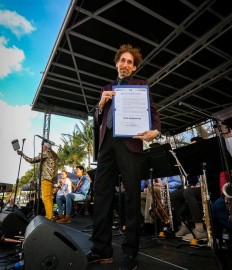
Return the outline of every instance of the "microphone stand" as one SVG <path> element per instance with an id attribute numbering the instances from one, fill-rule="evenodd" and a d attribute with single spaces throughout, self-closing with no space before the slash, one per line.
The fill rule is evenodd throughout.
<path id="1" fill-rule="evenodd" d="M 122 224 L 122 202 L 121 193 L 122 195 L 121 189 L 121 185 L 122 179 L 121 181 L 121 176 L 119 173 L 118 180 L 119 189 L 118 193 L 119 207 L 119 227 L 117 231 L 113 233 L 113 236 L 117 236 L 124 235 L 123 231 L 122 230 L 122 226 L 125 224 Z"/>
<path id="2" fill-rule="evenodd" d="M 37 193 L 38 191 L 37 201 L 36 216 L 39 214 L 40 200 L 41 189 L 41 185 L 42 169 L 43 153 L 44 141 L 42 138 L 41 149 L 40 165 L 39 173 L 40 171 L 39 176 L 39 181 L 38 188 Z"/>
<path id="3" fill-rule="evenodd" d="M 177 166 L 178 167 L 180 174 L 180 175 L 182 182 L 183 188 L 186 189 L 187 183 L 187 176 L 188 176 L 182 165 L 177 157 L 175 152 L 173 150 L 169 150 L 169 151 L 173 156 L 175 159 L 177 163 L 176 167 Z"/>
<path id="4" fill-rule="evenodd" d="M 17 193 L 19 180 L 19 176 L 21 167 L 22 156 L 21 154 L 20 159 L 19 165 L 17 178 L 16 180 L 16 184 L 14 198 L 14 203 L 12 208 L 12 212 L 14 212 L 14 211 L 16 200 Z M 22 142 L 22 151 L 23 153 L 24 143 L 26 139 L 23 139 Z"/>

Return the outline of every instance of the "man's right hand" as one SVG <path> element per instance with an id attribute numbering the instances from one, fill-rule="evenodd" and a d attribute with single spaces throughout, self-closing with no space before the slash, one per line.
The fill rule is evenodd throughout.
<path id="1" fill-rule="evenodd" d="M 21 156 L 23 155 L 23 152 L 19 150 L 17 150 L 17 154 Z"/>
<path id="2" fill-rule="evenodd" d="M 102 110 L 105 104 L 111 99 L 112 99 L 112 97 L 117 93 L 114 91 L 103 91 L 102 94 L 101 99 L 98 106 L 100 110 Z"/>

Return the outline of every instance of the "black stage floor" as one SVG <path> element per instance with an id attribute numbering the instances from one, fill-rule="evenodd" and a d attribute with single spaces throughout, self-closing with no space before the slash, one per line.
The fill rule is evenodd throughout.
<path id="1" fill-rule="evenodd" d="M 232 269 L 232 265 L 231 250 L 222 249 L 216 252 L 213 249 L 205 247 L 191 247 L 189 243 L 178 239 L 169 237 L 164 239 L 152 239 L 151 236 L 140 236 L 140 251 L 138 257 L 139 270 L 172 270 L 181 269 L 196 270 L 203 269 L 205 270 Z M 67 224 L 55 224 L 54 226 L 59 226 L 59 229 L 69 235 L 69 236 L 85 254 L 91 248 L 91 227 L 92 221 L 90 216 L 80 216 L 72 220 L 74 222 Z M 109 269 L 114 270 L 119 269 L 119 265 L 122 259 L 122 254 L 121 245 L 124 235 L 116 230 L 113 229 L 113 235 L 114 261 L 112 264 L 104 265 L 97 264 L 87 265 L 85 269 L 73 268 L 66 268 L 68 269 L 85 270 L 107 270 Z M 7 263 L 6 256 L 10 249 L 14 249 L 8 244 L 1 242 L 0 251 L 0 269 L 12 269 L 12 263 L 8 261 L 8 266 Z M 46 243 L 38 241 L 34 243 L 35 249 L 42 250 L 47 248 Z M 53 268 L 48 268 L 42 268 L 45 270 L 52 270 L 56 269 L 61 270 L 66 270 L 67 269 Z M 34 253 L 31 250 L 31 254 L 26 254 L 33 260 Z M 15 249 L 19 252 L 20 248 L 16 246 Z M 64 257 L 65 255 L 65 250 L 62 250 Z M 40 233 L 42 238 L 43 231 L 38 233 Z M 35 267 L 35 269 L 43 269 L 41 268 Z M 27 270 L 35 270 L 33 269 L 29 269 L 26 267 Z M 54 222 L 50 222 L 53 226 Z M 29 235 L 27 239 L 31 236 Z"/>

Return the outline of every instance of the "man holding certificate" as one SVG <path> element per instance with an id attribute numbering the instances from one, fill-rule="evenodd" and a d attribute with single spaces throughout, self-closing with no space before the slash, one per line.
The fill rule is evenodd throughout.
<path id="1" fill-rule="evenodd" d="M 127 44 L 120 47 L 115 56 L 115 63 L 118 73 L 117 80 L 103 87 L 100 100 L 95 115 L 95 121 L 101 128 L 99 142 L 99 151 L 97 163 L 97 169 L 94 184 L 94 206 L 93 233 L 92 237 L 93 245 L 91 249 L 87 254 L 87 259 L 89 263 L 109 263 L 113 262 L 112 233 L 113 207 L 113 197 L 115 186 L 115 176 L 120 174 L 125 188 L 126 232 L 124 241 L 122 245 L 123 252 L 125 256 L 119 269 L 123 270 L 128 269 L 128 270 L 137 269 L 137 263 L 136 259 L 139 249 L 140 215 L 140 192 L 141 170 L 141 154 L 143 151 L 143 140 L 149 142 L 158 137 L 161 128 L 159 116 L 153 103 L 150 93 L 149 87 L 146 81 L 132 77 L 132 75 L 141 63 L 142 59 L 139 49 Z"/>

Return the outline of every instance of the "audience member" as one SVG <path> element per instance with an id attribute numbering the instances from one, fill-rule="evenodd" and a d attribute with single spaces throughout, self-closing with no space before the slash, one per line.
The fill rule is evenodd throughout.
<path id="1" fill-rule="evenodd" d="M 63 207 L 63 202 L 61 205 L 60 201 L 64 202 L 67 194 L 72 192 L 72 183 L 70 179 L 68 177 L 68 173 L 66 170 L 62 170 L 61 173 L 61 180 L 58 184 L 58 189 L 56 195 L 56 200 L 58 208 L 58 215 L 54 217 L 53 221 L 54 220 L 59 220 L 64 218 Z"/>
<path id="2" fill-rule="evenodd" d="M 76 169 L 76 173 L 79 179 L 76 185 L 73 190 L 74 191 L 65 195 L 67 196 L 59 197 L 57 195 L 58 214 L 62 216 L 62 209 L 64 201 L 66 205 L 65 212 L 65 216 L 57 221 L 59 223 L 70 223 L 72 220 L 71 214 L 72 206 L 72 202 L 75 201 L 81 201 L 85 200 L 86 197 L 90 187 L 90 183 L 89 179 L 90 178 L 85 175 L 84 174 L 84 167 L 82 166 L 77 166 Z"/>

